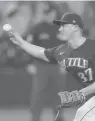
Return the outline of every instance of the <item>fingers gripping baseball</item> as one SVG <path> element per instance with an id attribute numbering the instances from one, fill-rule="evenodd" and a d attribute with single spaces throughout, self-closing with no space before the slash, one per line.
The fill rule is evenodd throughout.
<path id="1" fill-rule="evenodd" d="M 11 38 L 10 39 L 14 44 L 19 45 L 21 44 L 21 41 L 23 41 L 22 37 L 16 32 L 14 30 L 11 25 L 7 24 L 6 23 L 3 27 L 3 31 L 7 32 L 5 33 L 7 34 L 9 34 L 7 35 Z"/>

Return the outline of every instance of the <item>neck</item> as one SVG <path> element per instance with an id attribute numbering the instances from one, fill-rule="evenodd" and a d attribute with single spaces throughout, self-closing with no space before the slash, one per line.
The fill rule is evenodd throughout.
<path id="1" fill-rule="evenodd" d="M 68 42 L 69 45 L 74 49 L 75 49 L 81 46 L 86 40 L 86 38 L 82 36 L 75 36 L 71 38 Z"/>

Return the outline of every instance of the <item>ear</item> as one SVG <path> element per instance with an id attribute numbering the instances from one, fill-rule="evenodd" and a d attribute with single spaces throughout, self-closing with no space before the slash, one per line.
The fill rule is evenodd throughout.
<path id="1" fill-rule="evenodd" d="M 79 26 L 77 25 L 75 25 L 73 26 L 75 31 L 77 31 L 79 28 Z"/>

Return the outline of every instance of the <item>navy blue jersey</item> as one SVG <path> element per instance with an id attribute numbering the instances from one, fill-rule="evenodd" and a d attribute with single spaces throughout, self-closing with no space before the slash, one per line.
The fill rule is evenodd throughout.
<path id="1" fill-rule="evenodd" d="M 87 39 L 81 46 L 76 49 L 72 49 L 68 44 L 63 45 L 65 44 L 49 49 L 46 49 L 45 52 L 46 57 L 50 60 L 51 63 L 58 63 L 69 72 L 79 81 L 85 86 L 86 86 L 93 83 L 95 80 L 95 73 L 94 75 L 95 71 L 95 41 L 93 40 Z"/>

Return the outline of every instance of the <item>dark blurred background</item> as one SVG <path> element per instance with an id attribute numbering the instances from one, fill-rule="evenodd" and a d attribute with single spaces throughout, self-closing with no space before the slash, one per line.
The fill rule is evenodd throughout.
<path id="1" fill-rule="evenodd" d="M 83 18 L 84 24 L 84 36 L 89 37 L 95 40 L 95 2 L 93 1 L 55 1 L 14 1 L 10 2 L 6 1 L 0 1 L 0 121 L 34 121 L 34 117 L 38 121 L 53 121 L 56 114 L 56 106 L 60 104 L 60 100 L 57 94 L 60 91 L 68 90 L 69 91 L 82 88 L 82 85 L 75 80 L 74 78 L 58 65 L 53 65 L 34 58 L 21 49 L 10 41 L 8 36 L 2 31 L 2 26 L 6 23 L 11 24 L 14 29 L 19 32 L 23 39 L 31 43 L 47 48 L 50 48 L 62 44 L 61 38 L 58 33 L 58 27 L 51 22 L 55 19 L 60 19 L 62 15 L 66 12 L 75 12 L 79 14 Z M 60 121 L 73 121 L 74 116 L 76 111 L 78 107 L 71 107 L 73 108 L 63 109 L 61 114 Z"/>

